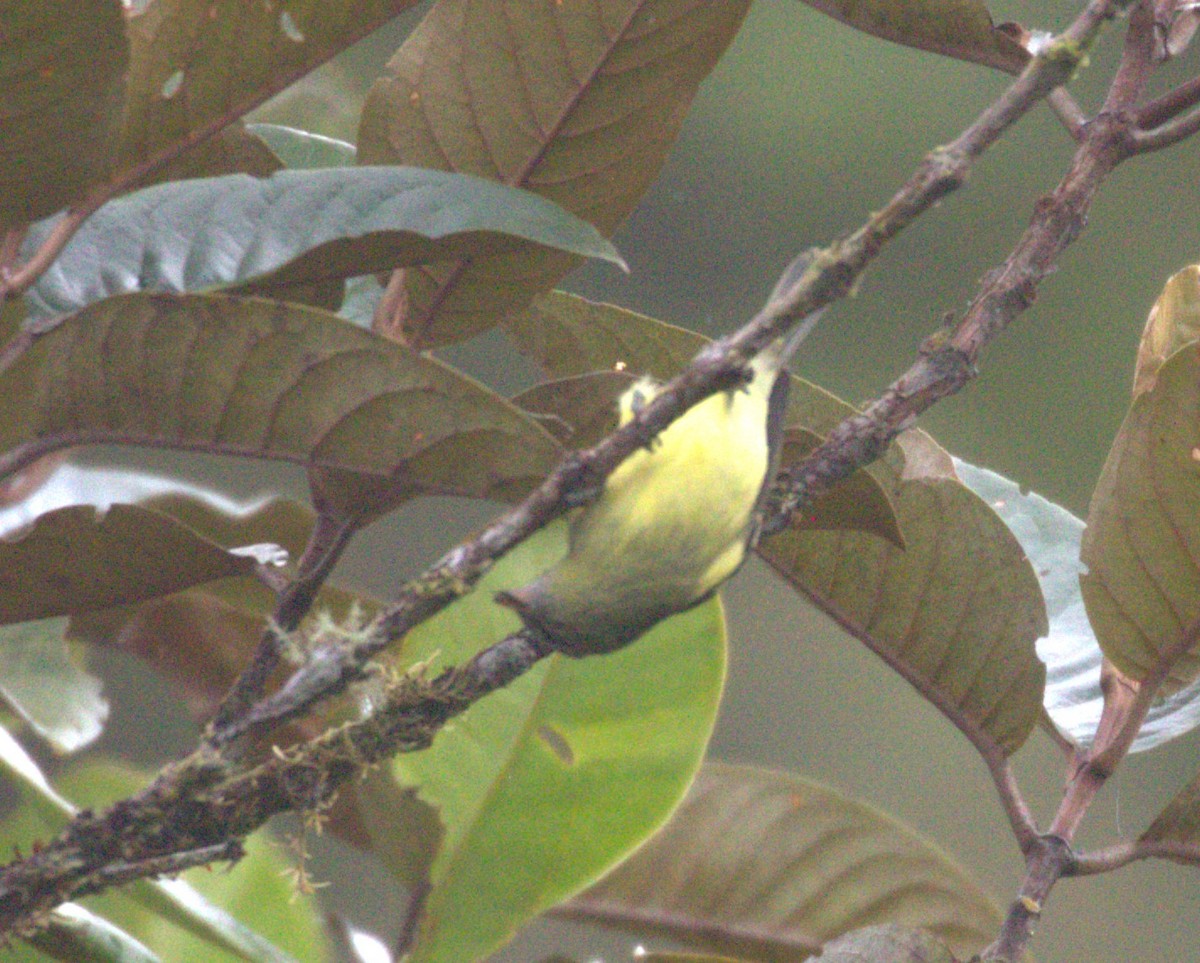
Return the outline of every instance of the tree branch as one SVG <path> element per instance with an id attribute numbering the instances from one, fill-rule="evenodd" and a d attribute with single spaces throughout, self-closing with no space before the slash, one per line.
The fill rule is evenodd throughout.
<path id="1" fill-rule="evenodd" d="M 459 668 L 447 670 L 431 681 L 416 673 L 390 683 L 382 705 L 367 719 L 331 730 L 314 740 L 280 751 L 249 771 L 238 771 L 207 746 L 167 769 L 146 789 L 98 814 L 86 810 L 77 815 L 59 837 L 27 858 L 17 860 L 0 870 L 0 933 L 20 935 L 32 931 L 44 915 L 60 903 L 99 891 L 108 886 L 206 861 L 238 858 L 238 841 L 281 812 L 317 810 L 325 806 L 348 780 L 397 753 L 425 749 L 442 726 L 484 696 L 510 683 L 548 654 L 532 637 L 520 632 L 488 648 Z"/>

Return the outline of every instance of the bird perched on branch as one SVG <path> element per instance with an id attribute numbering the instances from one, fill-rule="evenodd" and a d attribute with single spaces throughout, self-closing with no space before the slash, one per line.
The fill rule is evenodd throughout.
<path id="1" fill-rule="evenodd" d="M 708 396 L 675 420 L 646 447 L 631 454 L 609 475 L 597 500 L 580 510 L 571 522 L 567 556 L 530 584 L 495 596 L 498 602 L 515 610 L 530 629 L 555 650 L 574 657 L 610 652 L 629 644 L 661 620 L 703 602 L 741 566 L 755 538 L 760 502 L 778 467 L 789 381 L 780 373 L 821 314 L 819 310 L 806 317 L 793 331 L 769 344 L 749 362 L 750 378 L 746 384 Z M 625 425 L 662 390 L 658 383 L 645 377 L 630 387 L 618 402 L 620 425 Z M 807 252 L 790 265 L 777 285 L 767 308 L 791 290 L 810 264 Z"/>

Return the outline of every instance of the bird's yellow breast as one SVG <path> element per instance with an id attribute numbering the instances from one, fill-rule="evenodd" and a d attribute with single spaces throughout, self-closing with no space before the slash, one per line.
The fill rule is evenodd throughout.
<path id="1" fill-rule="evenodd" d="M 767 379 L 759 377 L 746 388 L 716 394 L 693 407 L 658 436 L 648 449 L 634 453 L 613 472 L 597 502 L 579 517 L 571 533 L 571 555 L 621 559 L 621 580 L 631 586 L 676 586 L 674 602 L 685 605 L 707 594 L 735 571 L 744 558 L 751 517 L 767 470 L 769 457 L 766 431 Z"/>

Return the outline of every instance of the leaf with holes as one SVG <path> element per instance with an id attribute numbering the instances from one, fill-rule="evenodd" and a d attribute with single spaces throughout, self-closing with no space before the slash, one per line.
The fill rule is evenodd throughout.
<path id="1" fill-rule="evenodd" d="M 246 3 L 241 0 L 155 0 L 129 16 L 130 64 L 125 113 L 119 146 L 120 166 L 126 170 L 150 164 L 199 139 L 202 133 L 227 125 L 415 4 L 416 0 L 289 0 L 288 4 Z M 208 150 L 201 140 L 199 152 Z"/>

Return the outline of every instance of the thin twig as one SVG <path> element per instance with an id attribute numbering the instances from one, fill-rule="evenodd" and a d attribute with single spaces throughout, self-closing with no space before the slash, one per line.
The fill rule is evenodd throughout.
<path id="1" fill-rule="evenodd" d="M 1200 104 L 1200 75 L 1180 85 L 1167 93 L 1145 104 L 1137 110 L 1136 120 L 1139 130 L 1148 131 L 1162 125 Z"/>
<path id="2" fill-rule="evenodd" d="M 93 188 L 71 207 L 51 230 L 33 255 L 23 264 L 0 275 L 0 301 L 24 293 L 51 265 L 88 217 L 114 195 L 113 184 L 104 184 Z"/>
<path id="3" fill-rule="evenodd" d="M 305 550 L 298 563 L 298 575 L 284 590 L 277 601 L 269 626 L 264 632 L 247 668 L 242 672 L 221 703 L 209 727 L 209 732 L 221 730 L 237 719 L 244 717 L 255 702 L 262 697 L 268 681 L 282 661 L 282 647 L 285 634 L 294 630 L 310 609 L 320 589 L 360 527 L 359 519 L 319 511 Z"/>
<path id="4" fill-rule="evenodd" d="M 1171 840 L 1137 840 L 1108 847 L 1094 852 L 1077 854 L 1075 862 L 1070 872 L 1063 875 L 1080 876 L 1093 875 L 1112 871 L 1138 861 L 1153 858 L 1164 859 L 1188 865 L 1200 865 L 1200 843 Z"/>
<path id="5" fill-rule="evenodd" d="M 0 238 L 0 280 L 10 276 L 14 265 L 19 255 L 21 246 L 28 231 L 28 225 L 22 225 L 17 227 L 12 227 L 5 230 Z"/>
<path id="6" fill-rule="evenodd" d="M 1047 101 L 1056 116 L 1073 139 L 1077 141 L 1081 138 L 1088 119 L 1085 113 L 1066 87 L 1058 87 L 1047 96 Z"/>
<path id="7" fill-rule="evenodd" d="M 1150 130 L 1136 130 L 1132 136 L 1132 147 L 1136 153 L 1146 153 L 1164 149 L 1193 136 L 1200 131 L 1200 106 L 1190 112 Z"/>
<path id="8" fill-rule="evenodd" d="M 229 764 L 204 747 L 183 761 L 164 769 L 148 788 L 100 813 L 85 810 L 75 817 L 60 836 L 26 858 L 15 860 L 0 871 L 0 935 L 29 930 L 44 913 L 84 892 L 95 892 L 110 884 L 159 873 L 174 865 L 191 865 L 192 854 L 201 853 L 212 859 L 234 858 L 240 851 L 239 841 L 279 812 L 320 810 L 347 781 L 396 753 L 426 749 L 440 728 L 478 700 L 525 673 L 549 653 L 536 639 L 520 632 L 497 643 L 458 668 L 447 670 L 431 681 L 415 675 L 391 682 L 385 702 L 367 719 L 330 730 L 319 738 L 276 752 L 263 763 L 246 772 L 232 771 Z"/>

